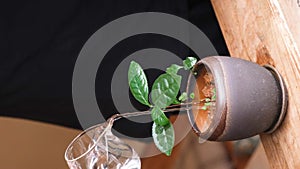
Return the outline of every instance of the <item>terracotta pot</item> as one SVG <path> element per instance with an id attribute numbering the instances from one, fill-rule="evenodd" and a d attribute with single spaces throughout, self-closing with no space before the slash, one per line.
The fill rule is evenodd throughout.
<path id="1" fill-rule="evenodd" d="M 287 95 L 282 78 L 275 69 L 270 66 L 260 66 L 252 62 L 236 58 L 217 56 L 211 56 L 203 59 L 196 64 L 191 75 L 189 77 L 189 83 L 187 89 L 188 93 L 195 92 L 195 97 L 193 101 L 207 98 L 203 93 L 203 88 L 208 85 L 204 83 L 204 75 L 208 73 L 212 79 L 211 84 L 215 91 L 216 96 L 215 101 L 211 101 L 212 106 L 209 107 L 209 110 L 202 110 L 195 107 L 190 111 L 188 111 L 189 118 L 194 130 L 199 137 L 205 140 L 218 141 L 224 141 L 241 139 L 246 138 L 263 133 L 271 133 L 279 126 L 285 115 L 287 104 Z"/>

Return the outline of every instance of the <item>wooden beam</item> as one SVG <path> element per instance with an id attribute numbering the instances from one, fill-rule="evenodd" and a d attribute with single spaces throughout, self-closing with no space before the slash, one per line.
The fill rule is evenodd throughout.
<path id="1" fill-rule="evenodd" d="M 300 78 L 300 20 L 300 8 L 296 0 L 211 0 L 218 19 L 229 50 L 232 56 L 250 60 L 262 64 L 270 64 L 277 68 L 283 77 L 286 83 L 289 94 L 289 105 L 287 114 L 283 123 L 277 131 L 270 135 L 261 135 L 262 140 L 271 168 L 277 169 L 294 168 L 300 168 Z"/>

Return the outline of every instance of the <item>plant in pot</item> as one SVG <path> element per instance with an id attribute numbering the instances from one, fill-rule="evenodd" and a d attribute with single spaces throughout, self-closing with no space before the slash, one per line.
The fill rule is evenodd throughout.
<path id="1" fill-rule="evenodd" d="M 230 57 L 212 56 L 200 60 L 194 67 L 188 81 L 187 92 L 195 92 L 196 99 L 200 100 L 210 95 L 214 98 L 211 104 L 209 111 L 197 110 L 188 111 L 189 118 L 194 130 L 199 137 L 205 140 L 220 141 L 226 141 L 246 138 L 263 133 L 273 133 L 280 124 L 284 118 L 287 106 L 287 94 L 283 80 L 278 72 L 272 66 L 261 66 L 255 63 L 240 59 Z"/>
<path id="2" fill-rule="evenodd" d="M 282 121 L 284 117 L 287 104 L 287 95 L 283 81 L 278 72 L 273 68 L 269 66 L 262 67 L 252 62 L 236 58 L 216 56 L 212 56 L 203 59 L 196 63 L 196 58 L 189 57 L 183 61 L 183 66 L 175 65 L 171 65 L 164 74 L 160 75 L 154 82 L 150 96 L 151 100 L 151 105 L 148 100 L 149 96 L 147 79 L 142 69 L 136 62 L 132 61 L 129 70 L 129 85 L 132 93 L 137 100 L 150 107 L 153 121 L 154 121 L 152 131 L 154 141 L 157 147 L 163 152 L 170 155 L 174 142 L 174 131 L 172 125 L 169 121 L 164 112 L 176 106 L 186 106 L 190 122 L 195 132 L 202 140 L 223 141 L 236 140 L 251 137 L 258 134 L 265 133 L 271 133 L 277 128 Z M 176 99 L 181 83 L 181 78 L 177 73 L 181 67 L 191 71 L 188 80 L 187 91 L 183 93 Z"/>

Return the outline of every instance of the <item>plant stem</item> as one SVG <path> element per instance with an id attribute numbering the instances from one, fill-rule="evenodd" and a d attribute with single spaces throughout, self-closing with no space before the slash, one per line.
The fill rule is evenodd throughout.
<path id="1" fill-rule="evenodd" d="M 185 111 L 190 110 L 197 105 L 205 102 L 205 99 L 202 99 L 202 100 L 195 102 L 196 101 L 191 102 L 187 102 L 173 105 L 168 106 L 167 108 L 163 110 L 164 113 L 168 112 L 181 111 Z M 109 123 L 113 123 L 113 122 L 118 120 L 122 118 L 133 117 L 145 115 L 150 115 L 151 113 L 151 111 L 149 110 L 145 111 L 131 112 L 128 112 L 120 114 L 115 114 L 108 119 Z M 200 108 L 204 106 L 197 106 L 197 108 L 202 109 Z M 182 106 L 186 106 L 187 107 L 182 107 Z"/>

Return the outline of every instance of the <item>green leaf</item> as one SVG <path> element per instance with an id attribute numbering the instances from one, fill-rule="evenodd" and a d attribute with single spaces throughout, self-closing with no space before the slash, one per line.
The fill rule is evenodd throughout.
<path id="1" fill-rule="evenodd" d="M 212 104 L 212 102 L 208 102 L 203 104 L 206 106 L 211 106 Z"/>
<path id="2" fill-rule="evenodd" d="M 174 100 L 175 100 L 180 88 L 180 85 L 181 77 L 177 75 L 178 76 L 173 76 L 169 74 L 165 73 L 165 74 L 160 75 L 155 81 L 152 87 L 151 95 L 151 99 L 154 105 L 160 108 L 165 108 L 174 102 Z"/>
<path id="3" fill-rule="evenodd" d="M 174 133 L 174 129 L 171 123 L 167 124 L 169 125 L 161 126 L 155 123 L 153 123 L 152 130 L 152 134 L 154 141 L 154 142 L 156 146 L 160 151 L 164 153 L 168 156 L 170 156 L 173 148 L 174 146 L 174 142 L 175 138 Z"/>
<path id="4" fill-rule="evenodd" d="M 186 92 L 184 92 L 179 96 L 178 100 L 179 98 L 179 102 L 180 101 L 183 102 L 181 101 L 186 101 L 188 97 Z"/>
<path id="5" fill-rule="evenodd" d="M 199 109 L 206 110 L 207 110 L 207 106 L 203 106 Z"/>
<path id="6" fill-rule="evenodd" d="M 159 125 L 164 126 L 170 123 L 169 120 L 161 109 L 155 106 L 154 106 L 152 110 L 151 111 L 151 116 L 153 121 Z"/>
<path id="7" fill-rule="evenodd" d="M 180 88 L 182 77 L 182 76 L 175 74 L 173 74 L 171 75 L 178 85 Z"/>
<path id="8" fill-rule="evenodd" d="M 181 102 L 176 99 L 175 99 L 172 104 L 180 104 Z"/>
<path id="9" fill-rule="evenodd" d="M 195 94 L 193 93 L 194 92 L 190 93 L 190 98 L 193 99 L 195 98 Z"/>
<path id="10" fill-rule="evenodd" d="M 216 99 L 216 88 L 215 88 L 211 91 L 213 91 L 213 96 L 211 98 L 212 101 L 215 101 Z"/>
<path id="11" fill-rule="evenodd" d="M 183 66 L 175 65 L 177 64 L 172 64 L 171 66 L 166 69 L 166 73 L 169 74 L 175 79 L 179 86 L 180 86 L 182 77 L 181 76 L 177 74 L 180 69 L 184 67 Z"/>
<path id="12" fill-rule="evenodd" d="M 174 64 L 171 65 L 171 66 L 166 69 L 166 71 L 167 73 L 172 75 L 173 74 L 177 74 L 180 69 L 184 67 Z"/>
<path id="13" fill-rule="evenodd" d="M 193 57 L 187 57 L 183 62 L 184 68 L 185 70 L 189 70 L 190 69 L 197 63 L 197 59 Z"/>
<path id="14" fill-rule="evenodd" d="M 155 132 L 156 134 L 160 134 L 164 131 L 164 127 L 159 125 L 156 123 L 157 127 L 155 127 Z M 154 124 L 153 123 L 153 125 L 154 125 Z M 153 127 L 153 126 L 152 125 L 152 127 Z M 152 133 L 153 133 L 153 132 L 152 131 Z"/>
<path id="15" fill-rule="evenodd" d="M 212 100 L 209 98 L 205 98 L 205 102 L 210 102 Z"/>
<path id="16" fill-rule="evenodd" d="M 149 92 L 147 79 L 145 74 L 143 70 L 139 64 L 133 61 L 130 64 L 129 70 L 128 73 L 128 80 L 131 93 L 132 93 L 136 100 L 145 105 L 150 106 L 148 99 Z"/>

